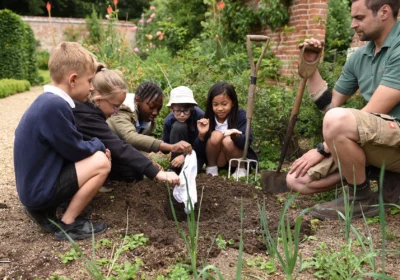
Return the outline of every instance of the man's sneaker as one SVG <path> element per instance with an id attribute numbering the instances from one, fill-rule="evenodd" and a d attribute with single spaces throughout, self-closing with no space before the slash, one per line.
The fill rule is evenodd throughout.
<path id="1" fill-rule="evenodd" d="M 368 188 L 364 190 L 358 191 L 354 194 L 354 189 L 350 187 L 346 192 L 346 198 L 349 208 L 354 200 L 353 213 L 352 218 L 361 218 L 363 214 L 367 217 L 373 217 L 379 215 L 378 198 L 376 193 L 374 193 Z M 330 219 L 338 219 L 339 217 L 338 211 L 345 215 L 345 202 L 343 194 L 336 199 L 329 202 L 318 204 L 314 206 L 311 212 L 312 216 L 321 220 Z"/>
<path id="2" fill-rule="evenodd" d="M 219 175 L 218 172 L 218 166 L 207 166 L 206 169 L 206 174 L 213 176 L 217 176 Z"/>
<path id="3" fill-rule="evenodd" d="M 240 167 L 236 168 L 235 172 L 231 175 L 231 177 L 237 180 L 240 178 L 245 177 L 247 177 L 247 170 L 244 168 L 238 168 Z"/>
<path id="4" fill-rule="evenodd" d="M 74 240 L 80 240 L 90 238 L 92 237 L 92 234 L 97 235 L 102 233 L 107 230 L 107 226 L 104 222 L 99 222 L 93 223 L 89 220 L 81 217 L 77 217 L 74 222 L 70 224 L 66 224 L 60 221 L 59 225 L 65 232 L 65 233 L 59 229 L 55 233 L 55 240 L 68 240 L 67 235 Z"/>
<path id="5" fill-rule="evenodd" d="M 55 215 L 56 214 L 52 215 L 44 211 L 30 210 L 28 208 L 24 207 L 24 211 L 29 218 L 38 226 L 44 231 L 50 233 L 54 233 L 57 229 L 57 227 L 49 221 L 49 219 L 54 220 L 52 221 L 58 222 Z"/>

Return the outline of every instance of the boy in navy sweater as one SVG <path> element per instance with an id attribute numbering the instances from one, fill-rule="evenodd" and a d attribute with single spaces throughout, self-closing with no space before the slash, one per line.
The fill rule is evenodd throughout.
<path id="1" fill-rule="evenodd" d="M 91 81 L 95 72 L 96 60 L 94 56 L 77 43 L 63 42 L 54 48 L 50 56 L 49 65 L 51 84 L 44 87 L 44 93 L 35 100 L 24 114 L 15 132 L 14 153 L 14 163 L 17 189 L 19 197 L 29 218 L 47 232 L 54 232 L 56 240 L 63 240 L 67 239 L 64 233 L 52 224 L 49 219 L 56 221 L 63 230 L 73 239 L 83 239 L 91 237 L 92 233 L 91 221 L 79 216 L 82 211 L 90 202 L 107 177 L 111 167 L 111 155 L 99 139 L 94 138 L 89 141 L 84 141 L 81 134 L 76 130 L 72 109 L 75 107 L 73 99 L 83 102 L 87 100 L 90 92 L 93 88 Z M 65 202 L 69 203 L 60 221 L 56 219 L 56 208 Z M 103 223 L 93 223 L 93 234 L 99 234 L 105 231 L 108 227 Z"/>

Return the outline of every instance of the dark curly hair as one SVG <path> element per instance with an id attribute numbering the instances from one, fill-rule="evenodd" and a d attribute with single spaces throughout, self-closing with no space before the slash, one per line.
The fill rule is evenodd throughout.
<path id="1" fill-rule="evenodd" d="M 148 99 L 147 103 L 154 101 L 157 99 L 161 96 L 163 97 L 163 93 L 160 87 L 156 84 L 152 82 L 144 82 L 139 85 L 140 86 L 136 89 L 135 96 L 136 97 L 140 98 L 141 101 Z"/>

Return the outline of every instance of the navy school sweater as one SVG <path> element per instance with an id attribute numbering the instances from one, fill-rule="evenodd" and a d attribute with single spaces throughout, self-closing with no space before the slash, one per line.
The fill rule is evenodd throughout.
<path id="1" fill-rule="evenodd" d="M 51 93 L 42 93 L 31 105 L 24 114 L 20 121 L 15 133 L 14 150 L 14 163 L 17 191 L 22 204 L 31 208 L 44 209 L 51 201 L 55 193 L 55 185 L 58 175 L 65 164 L 81 161 L 99 151 L 105 152 L 105 147 L 99 139 L 95 138 L 88 141 L 84 141 L 82 135 L 77 131 L 72 110 L 68 103 L 60 97 Z"/>

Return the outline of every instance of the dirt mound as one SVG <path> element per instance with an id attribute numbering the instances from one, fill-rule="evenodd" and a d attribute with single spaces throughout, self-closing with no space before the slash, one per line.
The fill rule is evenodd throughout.
<path id="1" fill-rule="evenodd" d="M 257 252 L 265 252 L 265 246 L 260 238 L 259 215 L 257 204 L 262 203 L 263 199 L 267 199 L 268 218 L 273 231 L 276 226 L 282 207 L 273 197 L 269 199 L 260 191 L 251 186 L 239 182 L 235 182 L 202 174 L 197 177 L 198 201 L 203 193 L 200 215 L 200 233 L 199 258 L 216 257 L 220 251 L 214 242 L 218 233 L 226 240 L 234 239 L 235 243 L 233 247 L 238 249 L 240 234 L 240 208 L 243 203 L 244 215 L 243 223 L 244 233 L 244 251 L 251 254 Z M 105 221 L 111 228 L 119 230 L 122 235 L 125 231 L 127 221 L 126 216 L 127 210 L 129 219 L 128 234 L 141 233 L 150 238 L 151 245 L 162 250 L 155 256 L 144 256 L 146 265 L 155 268 L 164 264 L 166 258 L 170 256 L 172 251 L 182 251 L 184 245 L 176 227 L 171 211 L 169 198 L 166 183 L 154 182 L 146 180 L 135 184 L 126 184 L 122 183 L 111 193 L 99 194 L 92 203 L 97 217 L 92 217 Z M 186 215 L 183 210 L 183 204 L 174 203 L 176 214 L 182 228 L 187 230 Z M 196 219 L 199 204 L 196 203 Z"/>

